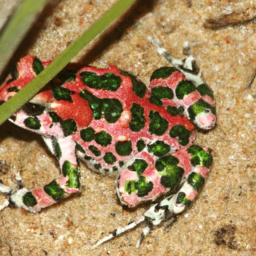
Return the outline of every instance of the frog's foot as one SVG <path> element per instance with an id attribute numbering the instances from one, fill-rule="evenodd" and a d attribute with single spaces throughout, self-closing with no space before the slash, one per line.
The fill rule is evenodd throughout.
<path id="1" fill-rule="evenodd" d="M 2 183 L 2 180 L 0 180 L 0 192 L 8 196 L 10 196 L 14 193 L 15 193 L 13 189 L 11 187 L 7 186 Z M 22 181 L 21 176 L 19 171 L 15 176 L 14 174 L 15 179 L 17 183 L 18 188 L 21 189 L 22 187 Z M 5 200 L 3 204 L 0 205 L 0 211 L 1 211 L 5 208 L 11 204 L 10 199 L 8 200 L 9 199 Z"/>
<path id="2" fill-rule="evenodd" d="M 187 80 L 193 81 L 193 82 L 196 86 L 200 85 L 204 83 L 201 77 L 201 73 L 200 70 L 196 64 L 195 60 L 190 50 L 189 44 L 187 41 L 184 43 L 183 52 L 187 57 L 183 59 L 177 59 L 168 52 L 161 44 L 158 39 L 153 39 L 152 37 L 148 36 L 148 41 L 156 47 L 159 54 L 164 56 L 171 64 L 184 74 Z"/>

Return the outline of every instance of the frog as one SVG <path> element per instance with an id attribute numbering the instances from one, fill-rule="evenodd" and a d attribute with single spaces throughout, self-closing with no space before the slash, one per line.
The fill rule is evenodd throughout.
<path id="1" fill-rule="evenodd" d="M 137 248 L 152 229 L 162 223 L 185 211 L 192 203 L 204 185 L 212 164 L 212 157 L 210 151 L 207 147 L 193 144 L 196 138 L 196 130 L 210 130 L 216 125 L 216 108 L 213 93 L 209 86 L 202 81 L 200 72 L 195 63 L 194 58 L 190 55 L 182 60 L 175 59 L 163 48 L 158 45 L 158 52 L 171 62 L 172 66 L 164 66 L 153 71 L 148 86 L 133 74 L 112 65 L 106 68 L 87 66 L 77 69 L 66 67 L 37 94 L 19 110 L 10 117 L 9 121 L 22 128 L 41 135 L 50 152 L 54 155 L 59 164 L 61 175 L 48 183 L 30 190 L 22 186 L 20 175 L 17 175 L 19 183 L 18 189 L 13 189 L 0 182 L 0 191 L 6 194 L 9 198 L 0 207 L 0 211 L 10 205 L 24 209 L 29 212 L 36 213 L 79 192 L 81 187 L 80 180 L 79 161 L 83 161 L 89 169 L 102 175 L 116 175 L 116 192 L 121 204 L 130 207 L 135 207 L 143 202 L 151 201 L 152 205 L 142 216 L 137 218 L 124 227 L 118 228 L 108 236 L 98 241 L 93 248 L 137 226 L 142 222 L 146 223 L 137 246 Z M 27 54 L 17 63 L 0 87 L 0 102 L 4 103 L 16 94 L 45 69 L 52 61 L 43 61 L 36 57 Z"/>

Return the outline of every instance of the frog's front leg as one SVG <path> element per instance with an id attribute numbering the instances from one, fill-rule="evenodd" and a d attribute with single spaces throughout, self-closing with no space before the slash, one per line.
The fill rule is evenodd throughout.
<path id="1" fill-rule="evenodd" d="M 203 82 L 200 71 L 196 65 L 194 57 L 191 55 L 188 43 L 184 44 L 184 50 L 188 56 L 184 60 L 177 59 L 174 57 L 156 41 L 151 38 L 147 38 L 151 43 L 156 46 L 158 53 L 164 56 L 174 67 L 163 67 L 154 71 L 150 79 L 151 96 L 150 101 L 156 105 L 165 107 L 171 115 L 184 115 L 194 123 L 198 128 L 206 130 L 213 128 L 216 122 L 216 113 L 214 96 L 209 86 Z"/>
<path id="2" fill-rule="evenodd" d="M 61 200 L 66 198 L 75 193 L 79 191 L 80 184 L 79 181 L 79 174 L 78 165 L 75 153 L 75 147 L 76 145 L 71 135 L 67 137 L 60 138 L 52 137 L 44 138 L 49 148 L 54 154 L 58 159 L 61 171 L 61 176 L 47 184 L 30 190 L 23 188 L 13 193 L 10 198 L 10 202 L 16 206 L 21 207 L 31 212 L 39 212 L 43 208 L 45 208 Z"/>

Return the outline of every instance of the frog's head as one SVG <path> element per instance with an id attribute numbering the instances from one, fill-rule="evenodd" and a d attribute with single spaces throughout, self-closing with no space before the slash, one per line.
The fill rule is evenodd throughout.
<path id="1" fill-rule="evenodd" d="M 0 87 L 0 102 L 2 103 L 10 99 L 11 98 L 24 87 L 36 76 L 37 72 L 36 68 L 39 60 L 36 58 L 32 56 L 25 56 L 15 65 L 6 79 Z"/>

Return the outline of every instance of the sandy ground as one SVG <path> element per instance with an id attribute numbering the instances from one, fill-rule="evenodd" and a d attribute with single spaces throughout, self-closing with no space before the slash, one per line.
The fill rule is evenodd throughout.
<path id="1" fill-rule="evenodd" d="M 174 256 L 193 255 L 236 255 L 247 256 L 256 255 L 256 209 L 255 205 L 256 185 L 255 133 L 256 125 L 256 83 L 254 79 L 256 67 L 256 24 L 253 19 L 256 11 L 256 2 L 247 0 L 192 0 L 149 0 L 138 2 L 131 12 L 79 54 L 73 61 L 85 65 L 89 64 L 105 68 L 110 63 L 135 74 L 147 83 L 153 70 L 161 66 L 169 65 L 165 59 L 157 54 L 156 50 L 147 40 L 147 36 L 157 37 L 174 57 L 182 57 L 182 49 L 184 41 L 189 41 L 193 53 L 202 71 L 205 82 L 210 85 L 214 92 L 217 104 L 218 124 L 216 128 L 206 133 L 198 133 L 197 144 L 205 145 L 213 149 L 214 163 L 209 178 L 198 199 L 188 211 L 179 217 L 172 227 L 161 227 L 154 229 L 139 249 L 134 248 L 140 236 L 141 227 L 95 249 L 91 249 L 92 245 L 115 227 L 124 225 L 143 213 L 148 206 L 142 206 L 132 210 L 125 209 L 118 203 L 115 193 L 115 178 L 98 176 L 81 164 L 81 175 L 82 189 L 80 194 L 45 210 L 38 214 L 27 213 L 20 209 L 7 208 L 0 213 L 0 256 L 46 256 L 114 255 L 122 256 L 145 255 Z M 53 59 L 73 40 L 87 28 L 116 1 L 110 0 L 56 0 L 50 2 L 15 55 L 14 61 L 29 53 L 35 55 L 44 60 Z M 4 183 L 15 187 L 13 176 L 18 170 L 22 170 L 23 183 L 29 189 L 50 181 L 59 174 L 56 160 L 51 156 L 40 137 L 6 122 L 0 128 L 0 159 L 6 161 L 11 168 L 0 171 L 0 177 Z M 8 14 L 17 1 L 0 0 L 0 24 L 3 25 Z M 1 194 L 0 203 L 4 202 L 5 197 Z"/>

